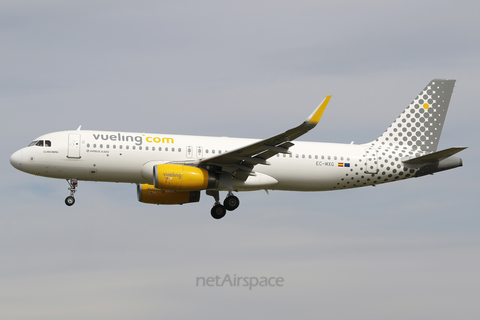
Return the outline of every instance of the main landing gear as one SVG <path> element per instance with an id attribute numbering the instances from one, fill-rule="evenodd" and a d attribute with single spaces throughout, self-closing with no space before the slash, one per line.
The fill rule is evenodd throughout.
<path id="1" fill-rule="evenodd" d="M 70 187 L 67 189 L 70 190 L 70 196 L 68 196 L 65 200 L 65 204 L 68 206 L 72 206 L 75 202 L 75 200 L 74 195 L 76 191 L 76 187 L 78 186 L 78 182 L 77 179 L 71 179 L 66 181 L 68 182 Z"/>
<path id="2" fill-rule="evenodd" d="M 219 191 L 207 190 L 207 195 L 213 196 L 215 200 L 215 204 L 211 210 L 211 214 L 214 219 L 220 219 L 224 217 L 226 213 L 227 209 L 228 211 L 232 211 L 238 208 L 238 207 L 240 203 L 238 198 L 237 197 L 233 195 L 231 191 L 229 191 L 227 196 L 224 201 L 222 206 L 219 200 Z"/>

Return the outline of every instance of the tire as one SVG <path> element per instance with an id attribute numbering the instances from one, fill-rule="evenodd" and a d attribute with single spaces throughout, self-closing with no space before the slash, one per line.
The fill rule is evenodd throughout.
<path id="1" fill-rule="evenodd" d="M 220 204 L 216 204 L 218 205 L 214 205 L 214 206 L 211 210 L 211 214 L 214 219 L 220 219 L 224 217 L 226 213 L 226 211 L 225 207 Z"/>
<path id="2" fill-rule="evenodd" d="M 72 196 L 68 196 L 65 200 L 65 204 L 68 206 L 72 206 L 75 202 L 75 198 Z"/>
<path id="3" fill-rule="evenodd" d="M 224 205 L 227 211 L 232 211 L 239 207 L 239 200 L 236 196 L 230 195 L 232 196 L 228 196 L 224 201 Z"/>

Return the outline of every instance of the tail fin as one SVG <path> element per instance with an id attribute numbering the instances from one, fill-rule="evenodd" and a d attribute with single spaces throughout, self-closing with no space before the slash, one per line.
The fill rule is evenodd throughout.
<path id="1" fill-rule="evenodd" d="M 403 112 L 381 136 L 371 143 L 371 147 L 392 146 L 398 146 L 429 153 L 436 152 L 454 86 L 455 80 L 433 79 Z"/>

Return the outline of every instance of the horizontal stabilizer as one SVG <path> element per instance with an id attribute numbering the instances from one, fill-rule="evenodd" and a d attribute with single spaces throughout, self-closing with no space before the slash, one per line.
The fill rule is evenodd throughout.
<path id="1" fill-rule="evenodd" d="M 416 166 L 423 165 L 436 162 L 439 162 L 463 150 L 467 148 L 468 147 L 453 147 L 451 148 L 432 153 L 422 156 L 410 159 L 401 160 L 405 165 Z"/>

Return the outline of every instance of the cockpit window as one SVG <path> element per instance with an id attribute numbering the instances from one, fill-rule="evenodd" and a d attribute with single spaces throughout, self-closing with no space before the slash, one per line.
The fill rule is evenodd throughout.
<path id="1" fill-rule="evenodd" d="M 27 146 L 29 147 L 33 146 L 44 147 L 51 147 L 51 141 L 49 140 L 36 140 L 32 142 Z"/>

